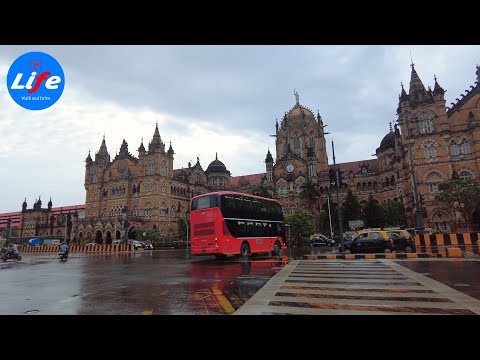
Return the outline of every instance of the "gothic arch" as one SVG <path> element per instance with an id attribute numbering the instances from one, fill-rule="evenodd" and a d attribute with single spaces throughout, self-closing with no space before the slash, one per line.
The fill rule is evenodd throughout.
<path id="1" fill-rule="evenodd" d="M 426 173 L 425 174 L 422 180 L 422 182 L 428 182 L 428 179 L 432 179 L 435 177 L 435 173 L 439 175 L 440 177 L 439 181 L 443 181 L 448 178 L 441 170 L 436 169 L 432 169 Z"/>
<path id="2" fill-rule="evenodd" d="M 432 223 L 434 229 L 442 231 L 447 231 L 451 230 L 449 225 L 451 220 L 451 217 L 449 213 L 443 210 L 436 210 L 432 213 L 431 222 Z"/>

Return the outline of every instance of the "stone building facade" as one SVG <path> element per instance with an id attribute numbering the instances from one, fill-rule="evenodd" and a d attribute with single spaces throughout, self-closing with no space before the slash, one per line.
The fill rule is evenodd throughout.
<path id="1" fill-rule="evenodd" d="M 299 94 L 295 92 L 295 104 L 275 125 L 276 131 L 275 158 L 268 148 L 265 160 L 265 172 L 232 177 L 225 165 L 216 157 L 204 170 L 198 157 L 196 163 L 187 167 L 174 169 L 174 152 L 171 142 L 167 150 L 157 126 L 146 149 L 142 140 L 135 156 L 129 152 L 127 143 L 124 139 L 117 154 L 112 160 L 104 138 L 94 159 L 88 154 L 85 163 L 85 180 L 86 200 L 81 212 L 71 219 L 70 240 L 77 242 L 94 241 L 107 244 L 116 239 L 134 238 L 136 229 L 149 228 L 172 240 L 178 235 L 180 219 L 188 218 L 189 203 L 192 196 L 215 190 L 232 190 L 253 194 L 261 194 L 267 191 L 282 203 L 285 214 L 299 208 L 308 209 L 307 201 L 301 196 L 302 186 L 309 178 L 320 193 L 318 207 L 326 209 L 329 186 L 328 170 L 332 165 L 327 156 L 324 119 L 300 103 Z M 377 202 L 384 204 L 389 200 L 401 201 L 407 209 L 408 226 L 415 226 L 415 215 L 422 209 L 424 226 L 446 231 L 461 231 L 458 209 L 446 207 L 434 200 L 440 182 L 454 178 L 480 178 L 480 71 L 477 65 L 475 82 L 447 108 L 443 89 L 434 77 L 433 88 L 424 86 L 412 63 L 408 94 L 402 85 L 397 108 L 397 118 L 374 152 L 377 158 L 337 164 L 342 172 L 345 185 L 340 188 L 340 204 L 350 188 L 362 204 L 372 195 Z M 52 214 L 50 202 L 48 209 L 42 209 L 39 198 L 32 209 L 27 211 L 25 201 L 21 213 L 0 214 L 0 231 L 5 232 L 7 218 L 14 218 L 17 225 L 13 229 L 24 235 L 56 234 L 63 230 L 60 214 Z M 128 229 L 124 227 L 124 208 L 128 214 Z M 474 222 L 480 223 L 480 211 L 473 214 Z"/>

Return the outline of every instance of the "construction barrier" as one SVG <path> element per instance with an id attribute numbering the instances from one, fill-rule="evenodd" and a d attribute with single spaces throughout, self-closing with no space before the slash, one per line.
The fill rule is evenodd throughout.
<path id="1" fill-rule="evenodd" d="M 95 253 L 110 252 L 131 251 L 135 251 L 134 245 L 99 245 L 95 246 L 75 245 L 70 245 L 69 248 L 70 253 L 75 252 L 90 252 Z M 19 249 L 20 251 L 25 253 L 52 252 L 59 252 L 59 246 L 43 246 L 36 246 L 32 247 L 24 246 L 20 249 L 20 246 Z"/>
<path id="2" fill-rule="evenodd" d="M 479 255 L 479 245 L 480 233 L 474 232 L 468 233 L 435 234 L 430 235 L 428 234 L 415 235 L 416 252 L 431 252 L 434 254 L 442 254 L 446 257 L 448 248 L 458 248 L 463 252 L 469 254 L 474 254 Z"/>

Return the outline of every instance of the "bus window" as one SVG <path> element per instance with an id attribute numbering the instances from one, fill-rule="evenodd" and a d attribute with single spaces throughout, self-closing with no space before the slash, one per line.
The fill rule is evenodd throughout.
<path id="1" fill-rule="evenodd" d="M 197 198 L 192 200 L 192 206 L 191 211 L 198 210 L 209 208 L 218 207 L 217 201 L 217 197 L 213 195 L 214 196 L 205 196 Z"/>

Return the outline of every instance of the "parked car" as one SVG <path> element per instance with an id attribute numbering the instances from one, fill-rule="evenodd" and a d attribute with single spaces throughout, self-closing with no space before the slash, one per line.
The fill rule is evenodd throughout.
<path id="1" fill-rule="evenodd" d="M 127 242 L 128 245 L 132 245 L 133 243 L 135 250 L 136 250 L 143 247 L 141 243 L 137 240 L 135 240 L 129 239 Z"/>
<path id="2" fill-rule="evenodd" d="M 404 251 L 408 253 L 416 252 L 415 244 L 414 240 L 407 230 L 394 230 L 387 232 L 394 244 L 394 249 L 397 251 Z"/>
<path id="3" fill-rule="evenodd" d="M 310 246 L 324 245 L 331 246 L 335 246 L 336 244 L 335 240 L 329 238 L 322 234 L 315 234 L 310 236 Z"/>
<path id="4" fill-rule="evenodd" d="M 394 251 L 394 244 L 392 240 L 386 231 L 382 230 L 364 230 L 357 232 L 356 236 L 353 237 L 351 241 L 344 242 L 345 252 L 354 254 L 355 253 L 375 252 L 388 253 Z"/>
<path id="5" fill-rule="evenodd" d="M 147 250 L 153 250 L 153 245 L 151 243 L 147 243 L 146 245 L 145 243 L 144 249 Z"/>

